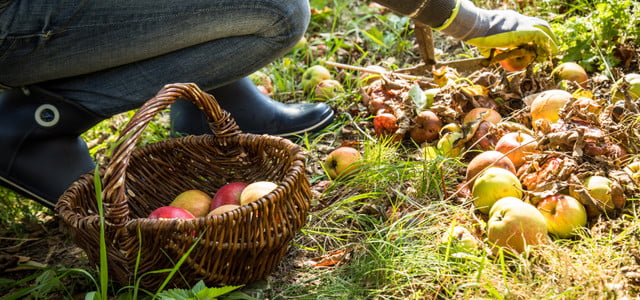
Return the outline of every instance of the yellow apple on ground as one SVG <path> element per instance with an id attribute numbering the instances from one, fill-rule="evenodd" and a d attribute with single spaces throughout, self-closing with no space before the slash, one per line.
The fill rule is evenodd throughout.
<path id="1" fill-rule="evenodd" d="M 498 140 L 495 146 L 495 150 L 504 154 L 512 161 L 516 169 L 525 163 L 525 157 L 532 154 L 539 152 L 537 149 L 537 142 L 531 135 L 518 131 L 516 132 L 511 132 L 504 135 Z"/>
<path id="2" fill-rule="evenodd" d="M 208 216 L 215 216 L 223 214 L 229 211 L 231 211 L 240 207 L 240 205 L 232 204 L 224 204 L 212 210 L 208 213 Z"/>
<path id="3" fill-rule="evenodd" d="M 156 209 L 149 214 L 148 218 L 151 219 L 195 219 L 196 217 L 184 208 L 177 207 L 171 206 L 164 206 Z"/>
<path id="4" fill-rule="evenodd" d="M 572 81 L 578 83 L 581 87 L 586 88 L 587 86 L 588 76 L 584 68 L 578 64 L 574 62 L 567 62 L 559 64 L 552 72 L 551 75 L 555 77 L 557 81 L 567 80 L 568 81 Z"/>
<path id="5" fill-rule="evenodd" d="M 242 182 L 231 182 L 222 186 L 214 195 L 211 204 L 210 210 L 215 209 L 223 205 L 230 204 L 240 205 L 240 196 L 245 187 L 249 184 L 248 183 Z"/>
<path id="6" fill-rule="evenodd" d="M 324 100 L 330 99 L 336 97 L 340 93 L 344 92 L 344 88 L 340 82 L 336 80 L 332 79 L 324 79 L 317 84 L 314 89 L 314 97 Z"/>
<path id="7" fill-rule="evenodd" d="M 200 190 L 191 189 L 183 192 L 176 196 L 169 206 L 178 207 L 185 209 L 191 213 L 196 217 L 202 217 L 207 215 L 210 210 L 212 202 L 212 198 L 206 193 Z"/>
<path id="8" fill-rule="evenodd" d="M 537 204 L 538 209 L 546 219 L 548 232 L 560 238 L 569 238 L 579 233 L 579 229 L 587 225 L 587 214 L 584 206 L 576 199 L 567 195 L 558 194 L 546 197 Z"/>
<path id="9" fill-rule="evenodd" d="M 332 179 L 336 179 L 340 177 L 345 177 L 354 174 L 357 170 L 359 162 L 362 158 L 362 156 L 358 150 L 352 147 L 342 146 L 331 151 L 325 159 L 323 165 L 328 175 Z"/>
<path id="10" fill-rule="evenodd" d="M 629 85 L 628 90 L 629 95 L 632 99 L 630 100 L 636 100 L 640 98 L 640 74 L 633 73 L 629 73 L 624 75 L 624 80 L 628 82 Z M 614 103 L 620 100 L 625 100 L 624 95 L 621 90 L 622 79 L 619 79 L 613 86 L 611 90 L 611 99 Z"/>
<path id="11" fill-rule="evenodd" d="M 631 178 L 635 183 L 635 184 L 640 186 L 640 161 L 634 161 L 625 166 L 624 170 Z"/>
<path id="12" fill-rule="evenodd" d="M 557 89 L 553 89 L 542 92 L 535 97 L 530 104 L 530 110 L 532 125 L 535 130 L 538 126 L 537 124 L 539 120 L 545 120 L 550 123 L 554 123 L 560 120 L 560 111 L 564 108 L 565 104 L 571 100 L 572 96 L 569 92 Z"/>
<path id="13" fill-rule="evenodd" d="M 448 247 L 450 249 L 450 253 L 456 253 L 461 252 L 471 254 L 477 252 L 479 248 L 478 241 L 471 233 L 468 229 L 462 226 L 454 226 L 453 228 L 449 228 L 443 235 L 441 238 L 441 243 L 444 247 Z"/>
<path id="14" fill-rule="evenodd" d="M 510 159 L 502 153 L 494 150 L 490 150 L 488 151 L 484 151 L 472 158 L 467 167 L 466 174 L 466 180 L 469 186 L 473 187 L 475 180 L 476 175 L 480 173 L 486 169 L 490 167 L 497 167 L 505 169 L 515 174 L 516 174 L 516 169 L 514 165 Z"/>
<path id="15" fill-rule="evenodd" d="M 331 79 L 331 75 L 329 70 L 325 67 L 321 65 L 315 65 L 310 67 L 303 72 L 302 79 L 302 87 L 304 91 L 313 91 L 316 86 L 322 81 L 326 79 Z"/>
<path id="16" fill-rule="evenodd" d="M 504 197 L 514 197 L 520 199 L 523 195 L 522 187 L 520 182 L 515 174 L 505 169 L 497 167 L 490 167 L 481 173 L 476 179 L 472 188 L 472 196 L 474 205 L 482 214 L 488 214 L 495 202 Z"/>
<path id="17" fill-rule="evenodd" d="M 584 179 L 582 183 L 584 189 L 588 195 L 581 194 L 575 187 L 570 188 L 570 195 L 580 201 L 585 206 L 588 216 L 591 217 L 597 216 L 604 213 L 608 216 L 612 215 L 615 209 L 624 207 L 626 202 L 626 198 L 619 184 L 611 179 L 603 176 L 593 175 Z"/>
<path id="18" fill-rule="evenodd" d="M 256 201 L 264 196 L 268 194 L 277 188 L 277 184 L 269 181 L 258 181 L 251 183 L 244 188 L 241 194 L 240 199 L 240 205 L 245 205 L 252 202 Z"/>
<path id="19" fill-rule="evenodd" d="M 539 210 L 532 205 L 514 197 L 506 197 L 498 200 L 490 212 L 490 216 L 487 222 L 487 238 L 491 245 L 492 251 L 495 256 L 501 247 L 515 254 L 525 252 L 529 246 L 540 245 L 548 242 L 548 235 L 547 226 L 545 218 Z"/>
<path id="20" fill-rule="evenodd" d="M 502 116 L 494 109 L 481 107 L 477 107 L 472 109 L 468 112 L 464 116 L 462 124 L 467 124 L 473 121 L 479 122 L 480 121 L 487 121 L 494 124 L 498 124 L 502 120 Z"/>

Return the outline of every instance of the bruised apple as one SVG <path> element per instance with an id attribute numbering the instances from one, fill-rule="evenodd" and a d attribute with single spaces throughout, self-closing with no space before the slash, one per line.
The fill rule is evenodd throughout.
<path id="1" fill-rule="evenodd" d="M 249 184 L 248 183 L 242 182 L 232 182 L 224 185 L 215 193 L 211 203 L 210 210 L 215 209 L 223 205 L 231 204 L 240 205 L 240 196 L 245 187 Z"/>
<path id="2" fill-rule="evenodd" d="M 148 218 L 151 219 L 195 219 L 195 216 L 185 209 L 179 207 L 169 206 L 164 206 L 156 209 L 149 214 Z"/>
<path id="3" fill-rule="evenodd" d="M 533 99 L 530 105 L 530 110 L 532 125 L 535 130 L 537 128 L 539 120 L 545 120 L 551 123 L 557 122 L 560 118 L 560 112 L 569 101 L 571 100 L 572 96 L 569 92 L 557 89 L 552 89 L 540 93 Z"/>
<path id="4" fill-rule="evenodd" d="M 259 199 L 268 194 L 277 188 L 277 184 L 269 181 L 258 181 L 251 183 L 244 188 L 241 194 L 240 199 L 240 205 L 245 205 L 249 203 L 253 202 Z"/>
<path id="5" fill-rule="evenodd" d="M 471 188 L 474 183 L 476 175 L 480 173 L 486 169 L 490 167 L 497 167 L 505 169 L 515 174 L 516 174 L 516 169 L 514 165 L 510 159 L 502 153 L 494 150 L 491 150 L 482 152 L 474 157 L 469 163 L 467 167 L 466 174 L 466 180 Z"/>
<path id="6" fill-rule="evenodd" d="M 439 118 L 433 111 L 429 110 L 424 110 L 419 113 L 415 116 L 413 120 L 415 124 L 410 130 L 410 136 L 412 140 L 419 144 L 426 142 L 431 142 L 438 138 L 440 130 L 442 127 L 442 122 Z"/>
<path id="7" fill-rule="evenodd" d="M 329 153 L 324 162 L 323 165 L 328 174 L 331 179 L 335 179 L 339 177 L 347 176 L 353 174 L 357 168 L 358 161 L 362 159 L 362 156 L 358 150 L 352 147 L 343 146 L 335 149 Z"/>
<path id="8" fill-rule="evenodd" d="M 208 216 L 213 216 L 220 215 L 225 213 L 236 209 L 240 207 L 240 205 L 232 204 L 224 204 L 226 205 L 222 205 L 212 210 L 208 213 Z"/>
<path id="9" fill-rule="evenodd" d="M 560 238 L 569 238 L 578 233 L 578 230 L 587 224 L 587 214 L 583 205 L 576 199 L 567 195 L 557 194 L 555 195 L 547 196 L 536 205 L 538 209 L 546 219 L 547 226 L 549 233 L 553 234 Z"/>
<path id="10" fill-rule="evenodd" d="M 493 254 L 496 255 L 501 247 L 515 253 L 523 253 L 531 246 L 545 244 L 549 241 L 546 219 L 536 207 L 517 198 L 513 197 L 506 197 L 498 200 L 494 205 L 490 212 L 490 216 L 487 222 L 487 238 L 491 245 Z"/>
<path id="11" fill-rule="evenodd" d="M 506 197 L 514 197 L 520 199 L 523 195 L 522 186 L 516 175 L 510 171 L 497 167 L 490 167 L 481 173 L 476 179 L 472 188 L 472 195 L 474 206 L 483 214 L 489 214 L 492 207 L 499 199 Z"/>
<path id="12" fill-rule="evenodd" d="M 384 136 L 394 134 L 398 128 L 398 125 L 396 116 L 390 113 L 380 113 L 374 117 L 373 122 L 374 128 L 374 132 L 379 136 Z"/>
<path id="13" fill-rule="evenodd" d="M 188 190 L 181 193 L 169 204 L 169 206 L 178 207 L 182 208 L 188 211 L 196 217 L 202 217 L 207 215 L 210 210 L 212 202 L 212 198 L 206 193 L 200 190 L 191 189 L 193 190 Z"/>
<path id="14" fill-rule="evenodd" d="M 536 140 L 530 135 L 519 131 L 517 132 L 511 132 L 504 135 L 498 140 L 495 146 L 495 150 L 504 154 L 509 158 L 516 168 L 520 167 L 525 161 L 525 157 L 531 154 L 538 152 L 536 149 L 538 144 Z"/>

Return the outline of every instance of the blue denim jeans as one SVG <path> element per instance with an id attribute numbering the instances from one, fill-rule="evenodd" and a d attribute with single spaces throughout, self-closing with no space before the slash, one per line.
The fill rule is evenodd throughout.
<path id="1" fill-rule="evenodd" d="M 0 85 L 7 87 L 37 85 L 62 95 L 100 115 L 107 116 L 136 108 L 153 96 L 167 83 L 194 82 L 205 90 L 210 90 L 242 78 L 285 54 L 303 36 L 309 21 L 308 0 L 198 0 L 176 1 L 152 0 L 121 1 L 115 0 L 0 0 Z"/>

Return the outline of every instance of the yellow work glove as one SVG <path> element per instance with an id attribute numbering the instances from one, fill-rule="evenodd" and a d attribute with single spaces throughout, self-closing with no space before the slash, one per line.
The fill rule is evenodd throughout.
<path id="1" fill-rule="evenodd" d="M 478 47 L 480 52 L 485 56 L 489 55 L 491 49 L 502 49 L 511 48 L 530 43 L 535 45 L 537 60 L 542 61 L 556 54 L 557 50 L 557 41 L 547 22 L 538 18 L 526 16 L 511 10 L 489 10 L 477 8 L 470 0 L 458 0 L 450 16 L 441 26 L 433 28 L 469 44 Z"/>

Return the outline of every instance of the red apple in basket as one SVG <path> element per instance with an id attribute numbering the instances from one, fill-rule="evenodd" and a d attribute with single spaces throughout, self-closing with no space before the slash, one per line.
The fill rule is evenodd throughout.
<path id="1" fill-rule="evenodd" d="M 268 194 L 277 188 L 277 184 L 269 181 L 258 181 L 248 184 L 244 189 L 241 194 L 240 199 L 241 205 L 245 205 L 249 203 L 253 202 L 259 199 Z"/>
<path id="2" fill-rule="evenodd" d="M 195 219 L 195 216 L 188 211 L 184 209 L 179 207 L 168 206 L 164 206 L 156 209 L 149 214 L 148 218 L 151 219 Z"/>
<path id="3" fill-rule="evenodd" d="M 208 194 L 200 190 L 193 189 L 182 192 L 168 205 L 170 206 L 182 208 L 188 211 L 196 217 L 205 217 L 210 210 L 212 199 Z"/>
<path id="4" fill-rule="evenodd" d="M 242 182 L 232 182 L 224 185 L 216 192 L 212 200 L 211 204 L 210 209 L 213 210 L 224 205 L 231 204 L 240 205 L 240 197 L 242 192 L 248 185 L 248 183 Z"/>

